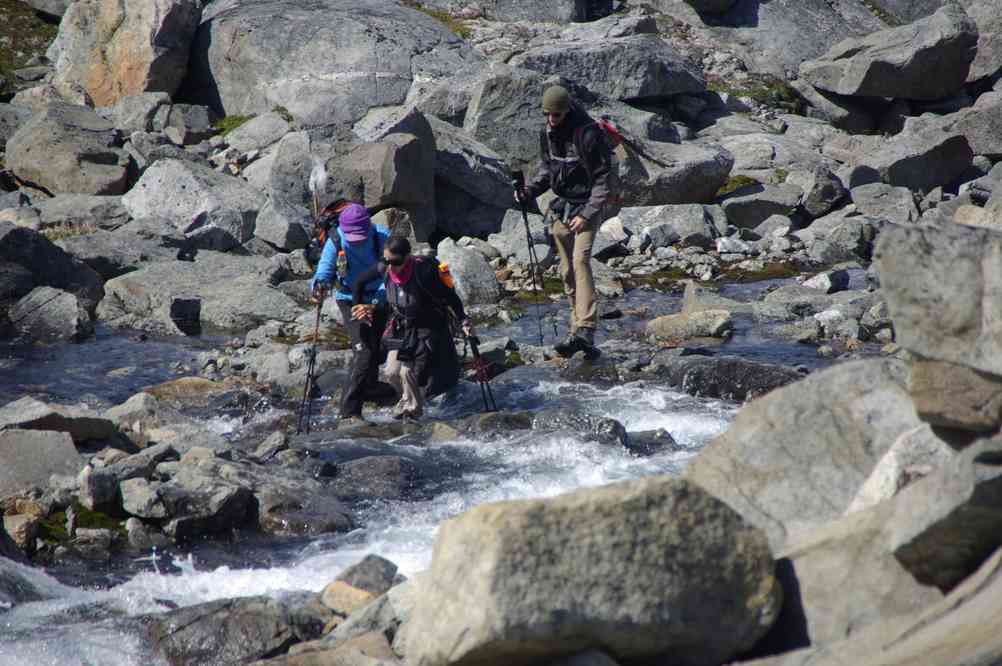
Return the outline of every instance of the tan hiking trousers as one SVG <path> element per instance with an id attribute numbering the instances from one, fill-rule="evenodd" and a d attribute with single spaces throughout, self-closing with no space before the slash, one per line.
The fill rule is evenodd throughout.
<path id="1" fill-rule="evenodd" d="M 580 328 L 596 329 L 598 320 L 596 291 L 591 266 L 591 254 L 597 228 L 596 224 L 590 223 L 586 229 L 578 233 L 572 232 L 559 218 L 552 223 L 551 231 L 560 261 L 560 270 L 565 293 L 568 297 L 571 311 L 570 324 L 572 333 Z"/>

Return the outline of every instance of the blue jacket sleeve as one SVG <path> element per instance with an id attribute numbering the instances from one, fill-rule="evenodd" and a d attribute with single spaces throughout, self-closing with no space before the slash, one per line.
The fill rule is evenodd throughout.
<path id="1" fill-rule="evenodd" d="M 336 269 L 336 248 L 332 240 L 328 238 L 325 243 L 315 274 L 310 284 L 311 290 L 314 289 L 316 284 L 320 283 L 329 287 L 333 281 L 334 273 Z"/>

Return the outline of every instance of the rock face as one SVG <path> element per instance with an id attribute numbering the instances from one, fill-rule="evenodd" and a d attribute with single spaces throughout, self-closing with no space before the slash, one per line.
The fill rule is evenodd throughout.
<path id="1" fill-rule="evenodd" d="M 14 305 L 8 313 L 8 317 L 16 328 L 33 339 L 44 342 L 71 341 L 80 341 L 90 336 L 93 332 L 93 324 L 86 308 L 75 294 L 49 287 L 37 287 Z"/>
<path id="2" fill-rule="evenodd" d="M 56 103 L 47 106 L 22 125 L 7 142 L 6 164 L 20 178 L 56 193 L 121 194 L 125 191 L 128 159 L 127 153 L 121 148 L 121 137 L 111 123 L 85 107 Z"/>
<path id="3" fill-rule="evenodd" d="M 975 56 L 978 37 L 977 26 L 959 5 L 950 3 L 932 16 L 901 27 L 876 32 L 859 39 L 849 39 L 837 45 L 819 59 L 804 63 L 800 68 L 800 75 L 816 87 L 832 93 L 853 96 L 886 97 L 917 100 L 933 100 L 946 97 L 960 90 L 967 78 Z"/>
<path id="4" fill-rule="evenodd" d="M 669 204 L 698 203 L 711 203 L 717 192 L 726 181 L 734 164 L 734 156 L 726 150 L 715 146 L 680 145 L 648 141 L 637 141 L 643 148 L 643 154 L 623 146 L 616 149 L 621 187 L 620 196 L 624 206 L 653 206 Z"/>
<path id="5" fill-rule="evenodd" d="M 709 444 L 687 469 L 686 476 L 737 509 L 744 517 L 767 532 L 774 550 L 780 552 L 790 537 L 839 517 L 849 506 L 879 460 L 901 434 L 921 425 L 906 387 L 906 368 L 899 362 L 882 360 L 847 363 L 808 376 L 799 382 L 776 390 L 742 409 L 729 430 Z"/>
<path id="6" fill-rule="evenodd" d="M 440 526 L 429 576 L 422 579 L 412 618 L 402 629 L 409 663 L 424 666 L 451 664 L 532 664 L 599 645 L 616 659 L 640 659 L 668 653 L 677 664 L 718 663 L 753 644 L 772 622 L 778 607 L 771 555 L 762 534 L 746 525 L 732 510 L 692 485 L 664 476 L 571 493 L 550 500 L 516 501 L 481 506 Z M 723 636 L 714 629 L 722 619 L 733 629 Z M 624 583 L 633 579 L 647 581 L 642 587 Z"/>
<path id="7" fill-rule="evenodd" d="M 893 228 L 884 233 L 877 245 L 876 264 L 899 344 L 922 357 L 947 362 L 1002 377 L 1002 338 L 999 327 L 1002 320 L 1002 233 L 959 225 L 950 225 L 942 228 Z"/>
<path id="8" fill-rule="evenodd" d="M 586 86 L 593 91 L 615 99 L 659 98 L 684 93 L 699 93 L 705 90 L 706 84 L 698 68 L 679 56 L 669 44 L 654 35 L 636 35 L 622 38 L 576 43 L 564 43 L 532 49 L 512 59 L 511 65 L 560 76 Z"/>
<path id="9" fill-rule="evenodd" d="M 98 0 L 81 0 L 72 4 L 61 22 L 58 36 L 53 47 L 59 54 L 55 67 L 54 85 L 58 88 L 82 86 L 96 106 L 113 106 L 124 96 L 148 92 L 165 92 L 173 96 L 184 78 L 190 46 L 200 19 L 201 3 L 197 0 L 150 0 L 140 3 L 109 3 Z"/>
<path id="10" fill-rule="evenodd" d="M 388 0 L 360 4 L 346 0 L 323 0 L 306 5 L 288 0 L 249 1 L 229 0 L 207 6 L 193 45 L 187 87 L 195 98 L 228 115 L 254 115 L 282 106 L 306 126 L 350 124 L 362 118 L 370 108 L 403 104 L 414 79 L 430 80 L 441 78 L 478 59 L 469 47 L 433 17 Z"/>
<path id="11" fill-rule="evenodd" d="M 47 485 L 52 474 L 60 474 L 74 476 L 82 469 L 84 462 L 78 453 L 69 434 L 49 431 L 15 430 L 0 431 L 0 492 L 0 496 L 6 496 L 33 485 Z"/>

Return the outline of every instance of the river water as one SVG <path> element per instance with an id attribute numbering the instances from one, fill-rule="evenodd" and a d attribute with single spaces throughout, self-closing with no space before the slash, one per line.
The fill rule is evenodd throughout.
<path id="1" fill-rule="evenodd" d="M 569 409 L 618 419 L 630 432 L 666 428 L 674 437 L 678 446 L 644 458 L 567 433 L 551 435 L 521 433 L 487 439 L 464 439 L 420 445 L 390 442 L 381 452 L 409 457 L 430 479 L 420 500 L 371 503 L 359 508 L 359 528 L 347 534 L 237 546 L 241 552 L 208 557 L 199 552 L 152 553 L 132 563 L 127 572 L 90 573 L 81 577 L 55 572 L 64 583 L 35 568 L 26 573 L 53 599 L 21 605 L 0 614 L 0 663 L 4 666 L 150 666 L 163 663 L 150 654 L 133 617 L 221 598 L 321 589 L 346 567 L 371 552 L 395 561 L 406 576 L 428 567 L 436 528 L 443 521 L 481 503 L 510 499 L 545 497 L 575 489 L 656 474 L 677 474 L 704 445 L 727 427 L 741 405 L 731 402 L 693 397 L 656 383 L 634 383 L 604 388 L 558 380 L 554 374 L 525 369 L 495 379 L 495 391 L 500 409 Z M 99 330 L 95 340 L 79 345 L 0 348 L 0 404 L 27 393 L 55 402 L 86 402 L 98 407 L 119 403 L 145 386 L 169 379 L 191 365 L 198 352 L 220 340 L 142 340 L 135 334 Z M 815 350 L 769 338 L 748 323 L 722 351 L 797 365 L 818 366 Z M 481 398 L 476 386 L 467 385 L 432 408 L 430 417 L 449 418 L 477 412 Z M 633 292 L 616 304 L 625 310 L 644 309 L 652 316 L 678 310 L 678 298 L 646 292 Z M 483 336 L 504 334 L 526 344 L 536 336 L 535 322 L 529 317 Z M 211 426 L 239 435 L 240 421 L 207 414 Z M 310 444 L 337 450 L 336 432 Z M 631 328 L 629 316 L 606 325 L 608 330 Z M 377 420 L 390 418 L 386 409 L 371 416 Z"/>

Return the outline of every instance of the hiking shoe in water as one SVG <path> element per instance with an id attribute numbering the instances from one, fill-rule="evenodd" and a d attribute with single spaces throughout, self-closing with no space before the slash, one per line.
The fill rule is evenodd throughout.
<path id="1" fill-rule="evenodd" d="M 568 358 L 581 349 L 580 345 L 584 341 L 576 335 L 572 333 L 562 342 L 555 345 L 554 350 L 557 355 L 564 358 Z"/>
<path id="2" fill-rule="evenodd" d="M 576 336 L 578 343 L 577 351 L 582 351 L 587 361 L 591 361 L 595 360 L 601 355 L 601 351 L 594 345 L 594 329 L 588 328 L 582 328 L 577 331 Z"/>

